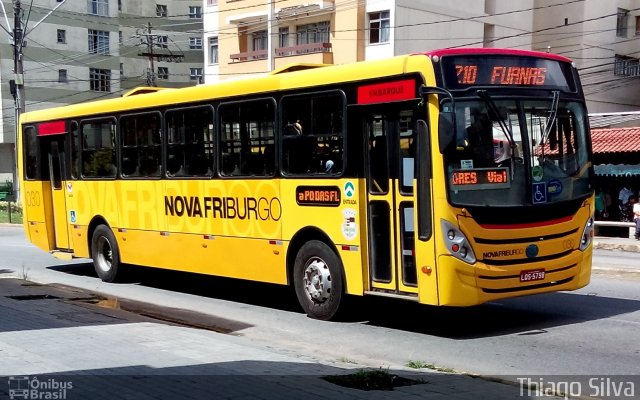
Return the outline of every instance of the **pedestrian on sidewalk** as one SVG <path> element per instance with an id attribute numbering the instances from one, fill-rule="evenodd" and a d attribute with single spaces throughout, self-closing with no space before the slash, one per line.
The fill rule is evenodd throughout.
<path id="1" fill-rule="evenodd" d="M 624 185 L 621 190 L 620 190 L 618 199 L 619 201 L 619 207 L 622 207 L 628 204 L 629 198 L 634 194 L 632 190 L 627 187 L 629 185 Z"/>
<path id="2" fill-rule="evenodd" d="M 608 211 L 608 207 L 610 204 L 610 196 L 609 199 L 609 204 L 607 204 L 607 197 L 608 195 L 604 192 L 600 186 L 597 186 L 595 192 L 595 202 L 596 216 L 596 220 L 606 220 L 609 216 Z"/>
<path id="3" fill-rule="evenodd" d="M 620 222 L 632 222 L 634 219 L 634 206 L 637 202 L 636 196 L 631 195 L 626 203 L 620 206 Z"/>
<path id="4" fill-rule="evenodd" d="M 634 205 L 633 206 L 633 215 L 635 223 L 635 238 L 636 240 L 640 240 L 640 202 L 636 197 Z"/>

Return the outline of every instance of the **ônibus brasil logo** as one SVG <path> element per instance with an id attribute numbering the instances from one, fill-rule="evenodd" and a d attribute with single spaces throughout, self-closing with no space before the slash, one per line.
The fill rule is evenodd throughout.
<path id="1" fill-rule="evenodd" d="M 351 198 L 354 194 L 355 192 L 355 188 L 353 183 L 349 181 L 345 183 L 344 187 L 345 195 L 349 198 Z"/>
<path id="2" fill-rule="evenodd" d="M 23 399 L 27 400 L 36 399 L 51 399 L 62 400 L 67 399 L 68 391 L 73 389 L 73 383 L 69 381 L 64 381 L 54 378 L 38 379 L 38 377 L 19 376 L 17 377 L 13 376 L 8 378 L 9 398 L 11 400 Z"/>

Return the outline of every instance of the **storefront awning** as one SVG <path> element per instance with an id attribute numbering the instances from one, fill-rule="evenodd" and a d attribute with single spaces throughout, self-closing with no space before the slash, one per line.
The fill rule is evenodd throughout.
<path id="1" fill-rule="evenodd" d="M 618 176 L 627 177 L 636 176 L 640 177 L 640 164 L 602 164 L 598 165 L 595 165 L 594 168 L 596 175 L 605 176 Z"/>

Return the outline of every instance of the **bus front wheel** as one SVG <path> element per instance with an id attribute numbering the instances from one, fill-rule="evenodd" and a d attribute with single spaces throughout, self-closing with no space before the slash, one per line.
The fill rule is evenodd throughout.
<path id="1" fill-rule="evenodd" d="M 297 254 L 295 261 L 293 275 L 295 289 L 298 300 L 309 317 L 322 320 L 329 320 L 337 313 L 343 294 L 342 265 L 340 258 L 324 242 L 313 240 L 303 245 Z"/>
<path id="2" fill-rule="evenodd" d="M 120 258 L 119 251 L 115 236 L 109 227 L 105 225 L 99 225 L 95 230 L 92 237 L 91 248 L 91 253 L 95 270 L 102 281 L 109 282 L 113 282 L 117 279 L 120 266 Z"/>

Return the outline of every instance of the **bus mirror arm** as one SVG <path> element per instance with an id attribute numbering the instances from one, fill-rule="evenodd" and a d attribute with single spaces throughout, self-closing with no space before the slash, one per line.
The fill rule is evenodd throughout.
<path id="1" fill-rule="evenodd" d="M 454 98 L 451 92 L 443 88 L 426 86 L 420 86 L 420 95 L 423 97 L 433 94 L 447 96 L 448 107 L 443 100 L 440 103 L 438 130 L 438 137 L 439 149 L 442 154 L 446 153 L 455 143 L 455 131 L 454 129 L 456 125 L 455 116 L 455 103 Z"/>
<path id="2" fill-rule="evenodd" d="M 429 131 L 427 123 L 421 119 L 417 121 L 417 143 L 416 147 L 417 151 L 414 170 L 416 171 L 417 187 L 417 228 L 419 241 L 427 241 L 431 235 L 432 231 L 431 226 L 431 209 L 430 182 L 432 173 L 431 158 L 431 151 Z"/>

